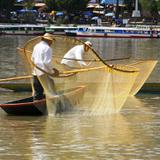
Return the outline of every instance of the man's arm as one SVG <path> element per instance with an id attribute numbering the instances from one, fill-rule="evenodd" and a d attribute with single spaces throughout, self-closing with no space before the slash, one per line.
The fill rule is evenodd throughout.
<path id="1" fill-rule="evenodd" d="M 75 54 L 76 59 L 81 61 L 77 61 L 77 63 L 79 63 L 81 67 L 87 66 L 87 64 L 83 61 L 83 57 L 82 56 L 84 52 L 81 50 L 77 50 Z"/>

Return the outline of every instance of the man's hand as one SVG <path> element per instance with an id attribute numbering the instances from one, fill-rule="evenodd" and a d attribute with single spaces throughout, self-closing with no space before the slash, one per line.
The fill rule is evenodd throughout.
<path id="1" fill-rule="evenodd" d="M 59 75 L 59 71 L 55 68 L 53 68 L 53 73 L 51 75 L 56 77 L 57 76 Z"/>

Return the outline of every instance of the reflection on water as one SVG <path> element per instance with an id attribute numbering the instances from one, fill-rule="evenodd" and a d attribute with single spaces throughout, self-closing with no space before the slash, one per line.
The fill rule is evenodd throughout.
<path id="1" fill-rule="evenodd" d="M 160 129 L 159 124 L 160 122 L 159 115 L 156 113 L 160 111 L 157 104 L 159 103 L 158 95 L 140 95 L 137 97 L 130 97 L 126 103 L 120 114 L 107 115 L 103 116 L 81 116 L 80 112 L 66 114 L 56 117 L 49 117 L 45 116 L 39 117 L 27 117 L 5 116 L 1 116 L 0 121 L 0 126 L 1 130 L 0 137 L 0 159 L 9 160 L 12 156 L 12 160 L 23 159 L 30 159 L 37 160 L 44 159 L 48 160 L 55 159 L 63 159 L 67 160 L 74 159 L 78 160 L 91 159 L 100 159 L 104 160 L 108 159 L 115 160 L 124 159 L 122 160 L 136 159 L 151 160 L 149 159 L 159 160 L 160 145 L 159 143 L 160 137 L 159 133 Z M 151 103 L 153 101 L 156 103 Z"/>
<path id="2" fill-rule="evenodd" d="M 160 120 L 159 116 L 160 112 L 159 106 L 160 100 L 160 96 L 155 94 L 139 94 L 135 97 L 129 97 L 127 101 L 119 114 L 96 116 L 82 116 L 81 112 L 70 113 L 54 117 L 49 117 L 45 116 L 39 117 L 26 117 L 8 116 L 0 109 L 0 160 L 15 160 L 19 159 L 30 160 L 51 160 L 55 159 L 60 160 L 83 160 L 87 159 L 108 160 L 159 160 L 160 146 Z M 156 40 L 126 39 L 88 39 L 94 44 L 94 48 L 98 51 L 103 58 L 111 58 L 131 55 L 133 58 L 146 58 L 159 59 L 159 47 L 160 41 L 155 39 Z M 15 48 L 22 45 L 25 41 L 32 37 L 26 36 L 0 36 L 0 45 L 1 49 L 0 56 L 0 79 L 9 76 L 13 76 L 20 73 L 17 69 L 20 64 L 20 57 L 16 52 Z M 17 93 L 5 91 L 0 91 L 0 103 L 12 100 L 19 99 L 23 97 L 28 97 L 31 93 Z M 155 82 L 160 81 L 159 74 L 160 67 L 159 62 L 148 81 Z"/>
<path id="3" fill-rule="evenodd" d="M 31 96 L 31 93 L 29 92 L 14 92 L 5 90 L 1 90 L 0 88 L 0 94 L 1 92 L 0 99 L 0 103 L 4 103 L 10 101 L 25 98 L 23 97 L 27 97 Z"/>
<path id="4" fill-rule="evenodd" d="M 32 37 L 28 36 L 9 36 L 5 35 L 7 36 L 0 36 L 0 50 L 1 48 L 0 57 L 0 78 L 9 77 L 10 77 L 21 74 L 23 66 L 22 63 L 20 55 L 16 52 L 16 48 L 19 47 L 23 47 L 24 43 L 25 42 Z"/>

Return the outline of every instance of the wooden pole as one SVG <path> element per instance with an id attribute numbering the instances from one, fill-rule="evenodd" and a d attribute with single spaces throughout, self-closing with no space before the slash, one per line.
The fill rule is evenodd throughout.
<path id="1" fill-rule="evenodd" d="M 0 82 L 14 81 L 17 80 L 28 79 L 32 78 L 32 75 L 27 75 L 23 76 L 12 77 L 1 79 L 0 78 Z"/>

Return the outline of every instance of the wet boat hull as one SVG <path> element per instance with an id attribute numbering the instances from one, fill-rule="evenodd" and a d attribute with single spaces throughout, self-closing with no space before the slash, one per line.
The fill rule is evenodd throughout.
<path id="1" fill-rule="evenodd" d="M 0 106 L 2 109 L 3 110 L 8 114 L 13 115 L 36 115 L 38 116 L 47 114 L 46 103 L 45 99 L 39 100 L 34 102 L 33 99 L 33 97 L 30 97 L 26 98 L 19 100 L 9 102 L 4 104 L 0 104 Z"/>
<path id="2" fill-rule="evenodd" d="M 7 114 L 16 115 L 44 115 L 48 114 L 46 102 L 46 99 L 44 99 L 33 101 L 33 97 L 28 97 L 30 98 L 26 98 L 14 101 L 8 102 L 9 103 L 0 104 L 0 106 Z M 84 94 L 85 86 L 79 86 L 77 87 L 65 90 L 58 91 L 58 97 L 57 95 L 52 97 L 53 101 L 55 100 L 57 102 L 56 105 L 56 113 L 66 112 L 66 111 L 70 110 L 80 102 Z"/>

